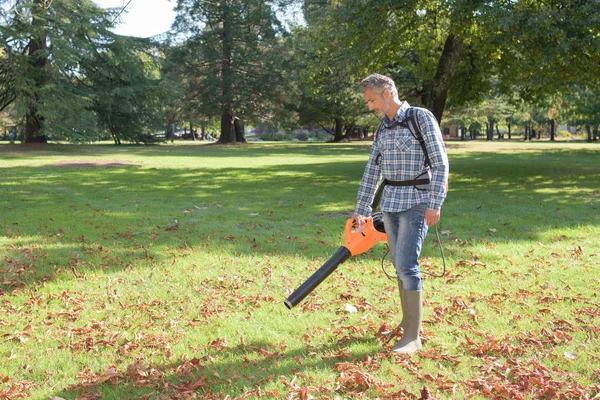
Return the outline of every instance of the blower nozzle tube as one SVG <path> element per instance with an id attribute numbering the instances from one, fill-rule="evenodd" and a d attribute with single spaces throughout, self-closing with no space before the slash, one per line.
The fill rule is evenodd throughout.
<path id="1" fill-rule="evenodd" d="M 351 255 L 351 251 L 342 245 L 330 259 L 329 259 L 316 271 L 300 286 L 284 301 L 284 303 L 288 309 L 291 309 L 299 303 L 309 294 L 332 273 L 334 272 L 339 265 L 347 260 Z"/>

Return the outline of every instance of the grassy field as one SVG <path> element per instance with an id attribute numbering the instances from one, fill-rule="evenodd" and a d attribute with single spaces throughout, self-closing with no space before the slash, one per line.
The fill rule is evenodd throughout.
<path id="1" fill-rule="evenodd" d="M 582 143 L 448 143 L 451 166 L 450 190 L 439 225 L 449 272 L 442 278 L 424 277 L 424 350 L 414 356 L 393 356 L 380 333 L 400 322 L 397 286 L 382 272 L 381 259 L 387 247 L 383 244 L 345 263 L 295 309 L 287 310 L 282 301 L 336 251 L 343 241 L 343 226 L 353 209 L 357 188 L 368 154 L 368 144 L 258 144 L 222 147 L 186 144 L 143 146 L 81 145 L 0 146 L 0 399 L 313 399 L 379 398 L 384 399 L 597 399 L 600 392 L 600 278 L 600 146 Z M 441 273 L 442 261 L 431 231 L 422 254 L 422 270 Z M 384 268 L 393 271 L 388 258 Z M 357 312 L 346 311 L 349 303 Z"/>

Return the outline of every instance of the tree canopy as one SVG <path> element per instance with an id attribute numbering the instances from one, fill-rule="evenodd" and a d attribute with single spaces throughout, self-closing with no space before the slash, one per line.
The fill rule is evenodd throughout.
<path id="1" fill-rule="evenodd" d="M 285 99 L 284 81 L 285 69 L 285 49 L 281 45 L 282 28 L 270 3 L 257 0 L 228 0 L 216 2 L 193 0 L 179 0 L 176 7 L 177 15 L 175 23 L 175 43 L 171 60 L 186 91 L 185 100 L 188 110 L 206 117 L 220 115 L 222 132 L 218 141 L 224 143 L 245 141 L 243 127 L 245 121 L 266 119 Z"/>
<path id="2" fill-rule="evenodd" d="M 268 124 L 290 128 L 305 125 L 332 126 L 335 139 L 343 138 L 343 129 L 358 123 L 371 124 L 356 84 L 369 73 L 378 72 L 391 76 L 396 82 L 402 99 L 429 108 L 441 122 L 448 108 L 449 120 L 493 125 L 500 120 L 520 121 L 516 116 L 527 107 L 556 111 L 548 120 L 562 118 L 593 127 L 598 125 L 597 109 L 598 97 L 593 88 L 600 84 L 600 2 L 569 0 L 489 0 L 334 0 L 281 0 L 269 2 L 254 0 L 177 0 L 175 7 L 177 16 L 167 40 L 161 43 L 112 34 L 118 12 L 97 7 L 91 0 L 8 0 L 0 8 L 0 110 L 18 114 L 26 142 L 44 140 L 46 134 L 69 141 L 91 140 L 106 131 L 117 144 L 123 140 L 137 142 L 169 121 L 220 121 L 219 143 L 245 142 L 244 125 Z M 285 24 L 286 5 L 301 5 L 304 18 L 302 24 Z"/>

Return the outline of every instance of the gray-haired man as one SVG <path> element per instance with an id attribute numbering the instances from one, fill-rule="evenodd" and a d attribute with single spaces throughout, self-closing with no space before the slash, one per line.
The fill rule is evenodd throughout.
<path id="1" fill-rule="evenodd" d="M 387 76 L 372 74 L 359 84 L 370 110 L 382 118 L 382 122 L 371 148 L 370 154 L 359 189 L 353 219 L 359 227 L 372 212 L 371 205 L 381 178 L 388 182 L 383 191 L 381 206 L 389 248 L 398 279 L 403 317 L 400 325 L 404 332 L 402 339 L 393 347 L 392 352 L 408 354 L 417 351 L 422 347 L 419 335 L 422 318 L 422 286 L 419 270 L 419 259 L 421 248 L 429 227 L 439 222 L 441 206 L 446 196 L 449 167 L 447 155 L 438 122 L 430 111 L 422 108 L 415 108 L 416 126 L 424 141 L 427 155 L 406 124 L 407 111 L 411 108 L 406 101 L 400 101 L 394 81 Z M 409 183 L 428 171 L 430 176 L 429 189 L 422 190 Z"/>

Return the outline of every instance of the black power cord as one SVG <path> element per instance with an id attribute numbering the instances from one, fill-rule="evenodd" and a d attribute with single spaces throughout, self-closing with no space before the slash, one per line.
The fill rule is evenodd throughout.
<path id="1" fill-rule="evenodd" d="M 445 276 L 446 272 L 446 263 L 443 248 L 439 234 L 437 223 L 435 227 L 436 236 L 440 251 L 443 263 L 443 271 L 441 275 L 437 275 L 429 272 L 424 271 L 420 271 L 420 272 L 428 275 L 433 277 L 440 278 Z M 396 276 L 392 276 L 389 274 L 387 272 L 384 265 L 385 259 L 389 253 L 389 246 L 388 249 L 382 258 L 381 263 L 382 269 L 385 275 L 391 280 L 397 280 Z"/>

